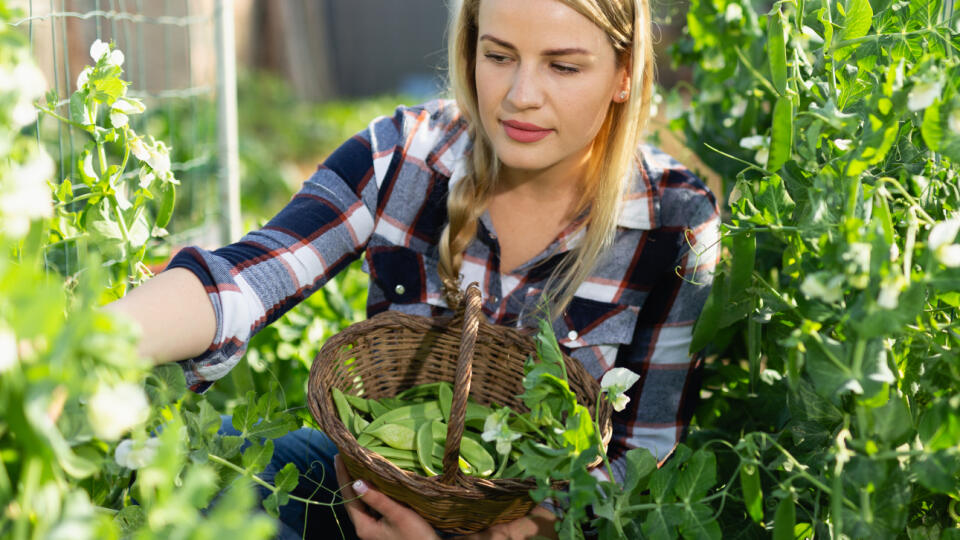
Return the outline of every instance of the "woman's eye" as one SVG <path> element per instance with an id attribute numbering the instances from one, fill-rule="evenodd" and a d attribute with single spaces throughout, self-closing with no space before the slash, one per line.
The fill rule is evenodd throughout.
<path id="1" fill-rule="evenodd" d="M 486 53 L 484 56 L 494 62 L 499 64 L 506 63 L 509 59 L 508 57 L 503 55 L 492 53 Z"/>
<path id="2" fill-rule="evenodd" d="M 579 73 L 580 69 L 576 67 L 568 65 L 560 64 L 553 64 L 552 67 L 558 72 L 566 74 Z"/>

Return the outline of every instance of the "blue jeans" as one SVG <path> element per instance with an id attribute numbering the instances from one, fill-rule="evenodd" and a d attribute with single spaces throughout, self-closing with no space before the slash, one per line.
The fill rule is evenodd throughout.
<path id="1" fill-rule="evenodd" d="M 279 508 L 278 539 L 291 540 L 306 538 L 321 538 L 335 540 L 340 538 L 340 527 L 346 539 L 356 539 L 356 534 L 339 495 L 333 495 L 338 489 L 333 459 L 339 450 L 323 432 L 308 428 L 302 428 L 274 440 L 274 452 L 271 461 L 259 476 L 266 481 L 272 483 L 276 474 L 288 463 L 294 463 L 300 472 L 299 484 L 292 494 L 300 497 L 325 503 L 342 503 L 332 507 L 307 504 L 292 500 Z M 239 436 L 240 432 L 232 427 L 232 417 L 224 416 L 219 434 Z M 270 490 L 258 485 L 257 490 L 262 500 L 270 494 Z"/>

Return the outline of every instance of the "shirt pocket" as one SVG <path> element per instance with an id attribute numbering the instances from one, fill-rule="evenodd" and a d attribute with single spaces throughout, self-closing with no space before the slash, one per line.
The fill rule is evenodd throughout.
<path id="1" fill-rule="evenodd" d="M 578 297 L 574 297 L 568 307 L 564 316 L 555 327 L 559 344 L 569 350 L 571 355 L 588 364 L 588 359 L 601 360 L 607 366 L 595 366 L 587 365 L 589 371 L 596 376 L 604 368 L 612 367 L 617 352 L 620 346 L 632 343 L 634 337 L 639 311 L 638 307 L 622 304 L 602 302 Z"/>
<path id="2" fill-rule="evenodd" d="M 390 303 L 403 304 L 424 302 L 426 298 L 426 272 L 424 256 L 420 253 L 410 248 L 399 246 L 368 246 L 366 255 L 369 269 L 370 277 L 381 290 L 384 296 Z"/>

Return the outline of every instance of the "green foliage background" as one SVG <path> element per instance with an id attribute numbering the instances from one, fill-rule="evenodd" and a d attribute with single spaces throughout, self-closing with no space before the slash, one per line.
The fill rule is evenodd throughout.
<path id="1" fill-rule="evenodd" d="M 706 352 L 704 392 L 688 440 L 660 470 L 640 453 L 632 454 L 626 484 L 595 509 L 594 525 L 605 537 L 694 538 L 960 538 L 960 331 L 960 268 L 953 257 L 960 214 L 960 18 L 941 1 L 905 0 L 690 0 L 685 38 L 671 51 L 676 63 L 695 66 L 690 105 L 671 125 L 724 181 L 724 256 L 710 298 L 695 331 L 694 348 Z M 366 276 L 355 265 L 254 339 L 244 360 L 206 395 L 186 393 L 182 373 L 175 366 L 153 369 L 136 355 L 132 330 L 96 308 L 147 274 L 143 263 L 160 264 L 204 212 L 203 188 L 181 183 L 172 220 L 163 223 L 169 184 L 141 184 L 139 174 L 123 175 L 132 140 L 100 110 L 86 142 L 99 174 L 52 182 L 53 216 L 35 221 L 25 236 L 0 235 L 0 331 L 15 335 L 14 363 L 0 374 L 0 538 L 199 538 L 230 535 L 252 539 L 272 536 L 273 523 L 253 511 L 252 482 L 269 487 L 266 511 L 274 512 L 297 485 L 296 471 L 286 469 L 272 486 L 255 478 L 272 455 L 272 438 L 312 421 L 304 408 L 308 367 L 324 339 L 365 315 Z M 278 210 L 317 161 L 378 114 L 388 114 L 404 97 L 392 96 L 355 103 L 297 104 L 283 84 L 257 74 L 240 86 L 244 205 L 251 228 Z M 99 432 L 92 402 L 100 391 L 126 382 L 143 387 L 149 415 L 118 440 Z M 37 143 L 32 128 L 8 127 L 17 96 L 0 92 L 0 128 L 15 140 L 0 147 L 0 171 L 28 162 Z M 145 113 L 144 132 L 168 143 L 174 163 L 186 156 L 171 123 L 191 113 L 206 131 L 213 125 L 213 107 Z M 76 106 L 50 111 L 83 126 L 83 106 L 108 108 L 122 96 L 122 73 L 107 68 L 96 78 L 104 91 L 80 95 Z M 0 0 L 0 67 L 29 63 L 26 41 L 2 22 L 13 17 Z M 135 471 L 119 463 L 117 445 L 145 446 L 153 434 L 158 442 L 150 459 Z M 259 440 L 241 452 L 242 438 L 216 436 L 223 412 L 235 414 L 235 428 Z M 82 271 L 66 272 L 48 252 L 72 241 Z M 135 243 L 108 225 L 142 219 L 151 234 Z M 129 208 L 117 198 L 133 192 Z"/>

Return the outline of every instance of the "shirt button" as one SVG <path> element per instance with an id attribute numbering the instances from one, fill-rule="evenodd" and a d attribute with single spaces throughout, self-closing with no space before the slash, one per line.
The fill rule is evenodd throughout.
<path id="1" fill-rule="evenodd" d="M 405 292 L 405 287 L 401 284 L 397 284 L 399 285 L 396 285 L 394 290 L 397 295 L 403 295 Z"/>
<path id="2" fill-rule="evenodd" d="M 571 330 L 568 334 L 567 336 L 569 340 L 577 340 L 579 336 L 577 332 L 575 330 Z"/>

